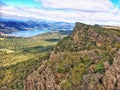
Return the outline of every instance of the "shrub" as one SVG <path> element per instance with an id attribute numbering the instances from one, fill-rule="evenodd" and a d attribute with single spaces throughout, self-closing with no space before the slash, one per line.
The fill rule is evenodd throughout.
<path id="1" fill-rule="evenodd" d="M 62 62 L 58 65 L 57 72 L 60 73 L 64 73 L 68 71 L 70 69 L 64 65 L 64 62 Z"/>
<path id="2" fill-rule="evenodd" d="M 105 68 L 104 67 L 103 62 L 98 62 L 98 63 L 95 68 L 96 72 L 103 74 L 105 72 Z"/>

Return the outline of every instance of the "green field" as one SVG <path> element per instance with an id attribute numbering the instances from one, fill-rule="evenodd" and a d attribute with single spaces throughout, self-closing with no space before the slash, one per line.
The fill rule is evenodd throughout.
<path id="1" fill-rule="evenodd" d="M 66 34 L 55 32 L 53 33 L 47 33 L 40 35 L 28 38 L 18 37 L 0 37 L 0 89 L 3 88 L 8 88 L 9 90 L 13 89 L 18 90 L 22 90 L 23 88 L 24 79 L 31 73 L 34 71 L 41 65 L 42 61 L 48 59 L 49 53 L 57 42 L 61 39 L 66 36 Z"/>

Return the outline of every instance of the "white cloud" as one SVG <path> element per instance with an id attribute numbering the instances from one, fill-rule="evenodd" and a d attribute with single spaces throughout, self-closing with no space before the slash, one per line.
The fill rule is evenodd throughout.
<path id="1" fill-rule="evenodd" d="M 43 7 L 48 8 L 64 9 L 69 9 L 80 10 L 95 11 L 109 11 L 113 6 L 113 4 L 109 1 L 111 0 L 63 0 L 65 1 L 61 0 L 42 0 L 43 6 Z M 36 0 L 38 1 L 40 0 Z"/>
<path id="2" fill-rule="evenodd" d="M 95 1 L 93 2 L 89 2 L 93 0 L 64 0 L 64 2 L 59 2 L 62 0 L 41 0 L 43 1 L 42 5 L 43 3 L 44 8 L 40 9 L 36 8 L 32 8 L 24 7 L 19 8 L 7 6 L 2 6 L 0 9 L 1 16 L 4 17 L 20 19 L 42 19 L 58 21 L 75 22 L 81 22 L 91 24 L 104 24 L 115 25 L 119 25 L 120 27 L 120 10 L 118 8 L 114 7 L 112 3 L 108 0 L 94 0 Z M 48 8 L 50 9 L 45 9 Z M 66 9 L 68 10 L 63 10 Z M 36 0 L 38 1 L 40 0 Z M 85 5 L 82 5 L 83 4 Z M 58 9 L 55 9 L 56 8 Z"/>

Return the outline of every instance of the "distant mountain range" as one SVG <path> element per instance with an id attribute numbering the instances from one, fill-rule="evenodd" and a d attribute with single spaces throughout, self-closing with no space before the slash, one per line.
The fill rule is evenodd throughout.
<path id="1" fill-rule="evenodd" d="M 38 22 L 30 20 L 28 21 L 23 21 L 9 20 L 0 20 L 0 32 L 5 33 L 11 33 L 15 31 L 28 30 L 72 30 L 74 26 L 74 23 L 60 22 L 45 22 L 47 21 L 43 22 Z"/>

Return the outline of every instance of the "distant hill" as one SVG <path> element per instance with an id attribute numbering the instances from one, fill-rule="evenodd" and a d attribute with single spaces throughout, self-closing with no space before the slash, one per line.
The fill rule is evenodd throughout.
<path id="1" fill-rule="evenodd" d="M 75 27 L 74 28 L 73 33 L 61 40 L 55 47 L 51 53 L 49 57 L 50 57 L 49 60 L 44 61 L 37 71 L 35 71 L 30 75 L 26 78 L 24 88 L 24 90 L 75 90 L 120 90 L 120 30 L 116 29 L 106 28 L 104 28 L 96 26 L 88 25 L 77 22 Z"/>
<path id="2" fill-rule="evenodd" d="M 0 23 L 0 32 L 5 33 L 10 33 L 15 31 L 28 30 L 72 30 L 74 26 L 74 24 L 73 23 L 59 22 L 38 22 L 30 20 L 28 21 L 16 21 L 12 20 L 14 21 L 8 20 L 9 21 L 5 20 L 1 20 Z"/>
<path id="3" fill-rule="evenodd" d="M 104 25 L 101 27 L 106 28 L 118 29 L 120 30 L 120 26 L 112 26 L 108 25 Z"/>
<path id="4" fill-rule="evenodd" d="M 107 25 L 104 25 L 94 24 L 94 26 L 99 27 L 101 27 L 111 29 L 120 29 L 120 26 Z"/>

